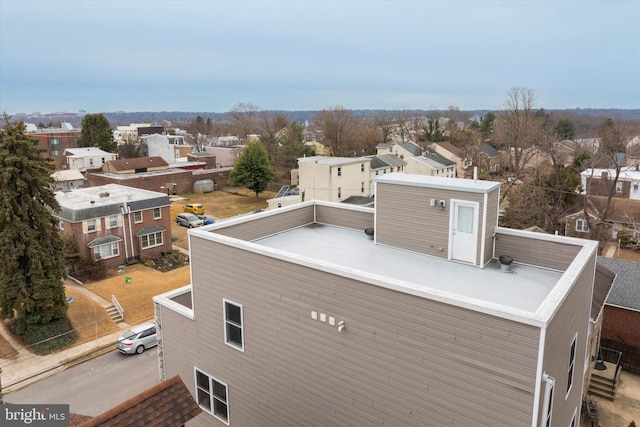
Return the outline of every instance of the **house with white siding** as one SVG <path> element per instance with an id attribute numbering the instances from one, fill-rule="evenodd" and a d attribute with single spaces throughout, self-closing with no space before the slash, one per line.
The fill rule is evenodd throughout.
<path id="1" fill-rule="evenodd" d="M 371 157 L 339 157 L 311 156 L 298 159 L 299 168 L 299 194 L 302 201 L 315 199 L 333 202 L 340 202 L 352 196 L 370 196 L 370 169 Z"/>
<path id="2" fill-rule="evenodd" d="M 406 172 L 410 174 L 414 174 L 455 178 L 456 176 L 456 163 L 435 152 L 428 152 L 421 156 L 406 158 Z"/>
<path id="3" fill-rule="evenodd" d="M 392 173 L 376 178 L 376 204 L 374 209 L 308 198 L 306 202 L 189 230 L 192 284 L 153 298 L 159 337 L 159 366 L 161 379 L 181 375 L 203 412 L 190 422 L 190 426 L 309 425 L 524 426 L 567 426 L 579 424 L 585 374 L 592 364 L 587 349 L 598 242 L 498 227 L 499 182 Z"/>
<path id="4" fill-rule="evenodd" d="M 80 148 L 69 148 L 65 149 L 64 154 L 69 169 L 75 169 L 84 172 L 88 169 L 100 169 L 106 162 L 117 159 L 117 155 L 113 153 L 109 153 L 97 147 L 82 147 Z"/>

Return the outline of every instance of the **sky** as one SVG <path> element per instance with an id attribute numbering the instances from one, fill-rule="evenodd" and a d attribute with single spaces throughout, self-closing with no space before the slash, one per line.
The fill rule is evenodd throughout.
<path id="1" fill-rule="evenodd" d="M 265 110 L 318 110 L 341 106 L 348 109 L 431 110 L 456 106 L 462 110 L 503 108 L 508 91 L 516 86 L 534 90 L 537 107 L 548 109 L 581 108 L 640 108 L 640 0 L 578 1 L 547 0 L 531 1 L 206 1 L 100 1 L 0 0 L 0 113 L 156 111 L 225 112 L 244 102 Z"/>

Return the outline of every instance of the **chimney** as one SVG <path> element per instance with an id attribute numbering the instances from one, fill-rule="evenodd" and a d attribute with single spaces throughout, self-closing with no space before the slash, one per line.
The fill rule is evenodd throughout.
<path id="1" fill-rule="evenodd" d="M 100 195 L 99 196 L 102 198 L 109 197 L 110 194 L 107 192 L 102 192 L 98 194 Z"/>

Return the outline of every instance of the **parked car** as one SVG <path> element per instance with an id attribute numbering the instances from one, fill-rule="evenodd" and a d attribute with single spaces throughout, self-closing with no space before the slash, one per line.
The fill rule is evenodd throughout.
<path id="1" fill-rule="evenodd" d="M 127 331 L 117 339 L 117 349 L 124 354 L 141 354 L 147 349 L 157 345 L 157 340 L 156 325 L 150 321 L 136 326 Z"/>
<path id="2" fill-rule="evenodd" d="M 206 225 L 213 224 L 215 221 L 215 219 L 210 218 L 206 215 L 202 214 L 203 215 L 197 215 L 198 218 L 202 220 L 203 220 L 204 225 Z"/>
<path id="3" fill-rule="evenodd" d="M 177 224 L 183 226 L 190 228 L 198 227 L 204 225 L 204 221 L 195 215 L 191 213 L 182 213 L 177 215 L 176 222 Z"/>
<path id="4" fill-rule="evenodd" d="M 196 215 L 200 215 L 204 214 L 204 208 L 202 204 L 192 203 L 183 206 L 183 208 L 184 212 L 188 212 L 192 213 Z"/>

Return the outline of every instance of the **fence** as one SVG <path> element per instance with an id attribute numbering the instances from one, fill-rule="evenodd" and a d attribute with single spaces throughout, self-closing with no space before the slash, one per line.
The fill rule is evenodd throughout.
<path id="1" fill-rule="evenodd" d="M 621 361 L 624 371 L 640 374 L 640 347 L 633 346 L 608 339 L 601 339 L 601 346 L 622 352 Z"/>

